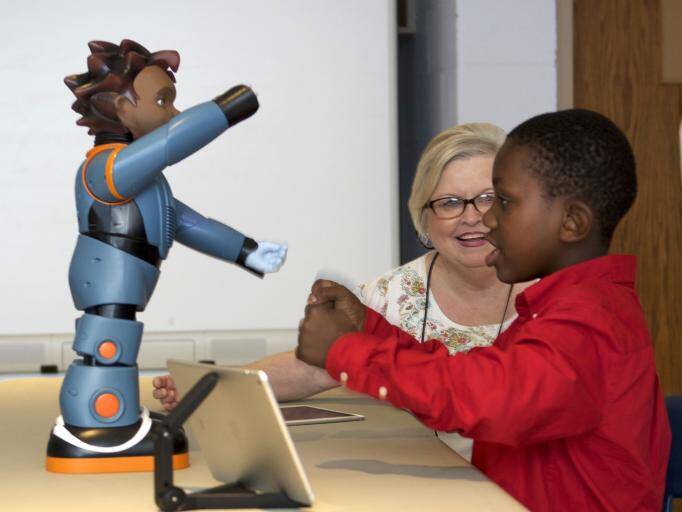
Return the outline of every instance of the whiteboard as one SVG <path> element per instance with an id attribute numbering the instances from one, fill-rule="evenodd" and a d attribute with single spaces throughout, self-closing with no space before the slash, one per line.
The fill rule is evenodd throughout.
<path id="1" fill-rule="evenodd" d="M 87 41 L 134 39 L 153 51 L 172 49 L 180 51 L 176 106 L 181 110 L 211 99 L 239 82 L 252 85 L 262 106 L 256 115 L 230 130 L 202 150 L 164 172 L 176 197 L 206 216 L 220 220 L 254 238 L 288 242 L 290 256 L 280 272 L 259 279 L 237 267 L 194 252 L 176 243 L 161 268 L 161 279 L 146 311 L 139 316 L 149 331 L 295 328 L 301 316 L 309 288 L 319 267 L 338 269 L 357 282 L 372 279 L 398 263 L 396 64 L 396 32 L 393 0 L 273 0 L 133 1 L 101 2 L 40 0 L 28 2 L 3 2 L 0 53 L 0 212 L 3 228 L 0 256 L 0 334 L 34 334 L 72 331 L 74 319 L 81 315 L 73 307 L 68 286 L 68 268 L 77 233 L 73 184 L 77 168 L 93 141 L 85 128 L 76 126 L 77 115 L 69 109 L 74 98 L 62 81 L 65 75 L 86 71 Z"/>

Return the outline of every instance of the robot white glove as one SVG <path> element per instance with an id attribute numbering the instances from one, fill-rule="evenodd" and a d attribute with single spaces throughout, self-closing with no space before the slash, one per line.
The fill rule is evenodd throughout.
<path id="1" fill-rule="evenodd" d="M 258 248 L 247 256 L 245 260 L 245 266 L 263 273 L 270 273 L 277 272 L 285 262 L 288 248 L 286 244 L 282 244 L 266 241 L 258 241 Z"/>

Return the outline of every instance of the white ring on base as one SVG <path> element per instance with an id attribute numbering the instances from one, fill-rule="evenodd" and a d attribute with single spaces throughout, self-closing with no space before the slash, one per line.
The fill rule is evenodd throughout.
<path id="1" fill-rule="evenodd" d="M 147 408 L 142 406 L 141 414 L 142 422 L 138 430 L 128 441 L 116 446 L 103 447 L 86 443 L 75 436 L 65 427 L 63 416 L 58 416 L 53 430 L 53 434 L 64 441 L 78 448 L 98 453 L 114 453 L 126 450 L 134 446 L 144 439 L 144 438 L 150 430 L 152 425 L 152 421 Z"/>

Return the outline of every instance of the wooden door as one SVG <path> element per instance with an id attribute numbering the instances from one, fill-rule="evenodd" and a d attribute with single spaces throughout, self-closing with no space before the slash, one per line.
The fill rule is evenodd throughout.
<path id="1" fill-rule="evenodd" d="M 661 80 L 661 6 L 659 0 L 575 0 L 573 13 L 574 103 L 577 108 L 588 108 L 605 114 L 624 130 L 633 147 L 637 162 L 638 194 L 634 207 L 618 228 L 610 252 L 638 255 L 638 275 L 637 288 L 653 335 L 658 371 L 665 393 L 682 393 L 682 193 L 679 140 L 678 136 L 682 110 L 682 85 L 664 84 Z"/>

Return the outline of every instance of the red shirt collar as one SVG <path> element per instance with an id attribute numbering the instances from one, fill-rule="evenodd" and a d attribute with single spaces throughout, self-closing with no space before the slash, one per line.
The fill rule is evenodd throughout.
<path id="1" fill-rule="evenodd" d="M 560 289 L 583 282 L 596 280 L 616 283 L 630 288 L 634 288 L 637 261 L 635 256 L 629 255 L 606 255 L 575 264 L 555 272 L 543 278 L 525 290 L 516 297 L 516 306 L 519 316 L 530 316 L 542 308 L 542 304 L 549 298 L 556 295 Z"/>

